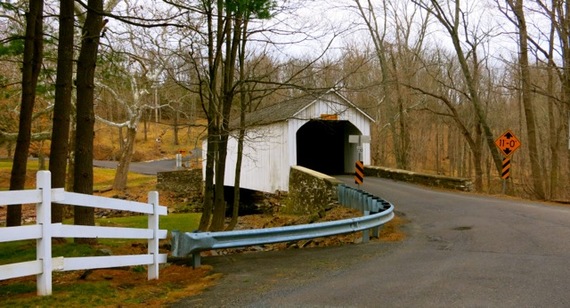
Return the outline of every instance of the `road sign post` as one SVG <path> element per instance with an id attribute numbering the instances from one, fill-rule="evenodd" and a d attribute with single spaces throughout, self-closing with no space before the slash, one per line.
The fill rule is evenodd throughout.
<path id="1" fill-rule="evenodd" d="M 511 130 L 506 130 L 500 137 L 495 140 L 495 144 L 499 149 L 505 157 L 503 159 L 501 177 L 503 181 L 503 194 L 507 193 L 506 192 L 506 186 L 507 180 L 510 176 L 511 170 L 511 157 L 514 152 L 521 146 L 521 143 Z"/>
<path id="2" fill-rule="evenodd" d="M 506 180 L 507 179 L 510 177 L 510 167 L 511 169 L 510 157 L 505 157 L 503 158 L 502 171 L 502 179 Z"/>
<path id="3" fill-rule="evenodd" d="M 357 143 L 358 159 L 355 164 L 355 183 L 359 185 L 363 184 L 364 176 L 364 172 L 363 157 L 362 159 L 363 153 L 363 143 L 370 143 L 370 136 L 364 135 L 349 135 L 349 143 Z"/>
<path id="4" fill-rule="evenodd" d="M 355 184 L 361 185 L 362 183 L 363 185 L 364 173 L 364 166 L 362 161 L 360 160 L 358 160 L 355 164 Z"/>

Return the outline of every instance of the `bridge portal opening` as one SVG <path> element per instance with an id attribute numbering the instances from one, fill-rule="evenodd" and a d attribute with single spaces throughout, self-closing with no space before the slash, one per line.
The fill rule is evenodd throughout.
<path id="1" fill-rule="evenodd" d="M 354 168 L 354 163 L 358 158 L 358 151 L 357 144 L 352 144 L 348 142 L 348 135 L 361 135 L 361 133 L 353 124 L 348 121 L 314 120 L 310 120 L 298 130 L 296 134 L 297 150 L 297 165 L 302 166 L 323 173 L 331 175 L 348 173 L 352 173 Z"/>

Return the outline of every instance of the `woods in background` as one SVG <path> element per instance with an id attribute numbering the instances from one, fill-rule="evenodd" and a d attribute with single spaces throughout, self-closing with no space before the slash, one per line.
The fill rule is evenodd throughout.
<path id="1" fill-rule="evenodd" d="M 507 129 L 513 130 L 523 145 L 511 159 L 513 166 L 507 192 L 512 195 L 543 200 L 569 199 L 567 183 L 570 178 L 569 131 L 570 73 L 570 10 L 566 1 L 510 0 L 504 1 L 368 0 L 316 1 L 223 0 L 217 1 L 86 1 L 65 1 L 22 1 L 0 2 L 0 28 L 4 34 L 0 41 L 0 110 L 0 155 L 14 158 L 10 189 L 22 189 L 28 155 L 49 155 L 54 187 L 70 187 L 77 192 L 92 193 L 93 182 L 92 167 L 95 120 L 116 129 L 120 164 L 113 188 L 120 190 L 126 188 L 126 172 L 136 146 L 138 123 L 152 121 L 171 125 L 177 144 L 180 125 L 195 125 L 197 119 L 205 119 L 208 148 L 206 167 L 206 193 L 201 230 L 221 230 L 228 227 L 224 221 L 226 204 L 222 185 L 214 185 L 225 177 L 225 145 L 235 122 L 242 140 L 246 113 L 295 97 L 334 88 L 375 118 L 372 138 L 372 158 L 375 165 L 473 179 L 477 192 L 501 193 L 501 155 L 493 141 Z M 76 209 L 76 224 L 92 224 L 93 213 Z M 9 207 L 8 225 L 20 225 L 19 206 Z M 54 204 L 55 220 L 61 220 L 61 208 Z"/>

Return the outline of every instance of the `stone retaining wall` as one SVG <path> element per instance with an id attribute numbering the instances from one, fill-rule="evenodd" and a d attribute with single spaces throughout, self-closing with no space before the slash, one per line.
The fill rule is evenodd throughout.
<path id="1" fill-rule="evenodd" d="M 312 170 L 301 166 L 294 166 L 290 168 L 289 183 L 289 188 L 288 199 L 285 206 L 285 212 L 298 215 L 312 215 L 319 214 L 330 208 L 337 203 L 337 187 L 341 182 L 335 178 Z"/>
<path id="2" fill-rule="evenodd" d="M 300 166 L 294 166 L 290 168 L 288 198 L 285 203 L 284 212 L 300 215 L 312 215 L 321 213 L 330 208 L 337 203 L 337 185 L 342 183 L 335 178 Z M 378 177 L 435 187 L 465 191 L 471 191 L 473 182 L 469 179 L 449 177 L 374 166 L 365 166 L 365 177 Z M 189 200 L 201 200 L 203 194 L 202 169 L 191 169 L 166 172 L 158 172 L 157 177 L 157 190 L 171 192 L 174 196 L 183 197 Z"/>
<path id="3" fill-rule="evenodd" d="M 182 170 L 163 172 L 157 173 L 157 190 L 168 191 L 172 193 L 176 196 L 183 196 L 185 197 L 192 196 L 192 198 L 202 198 L 203 194 L 202 169 L 190 169 L 188 170 Z"/>
<path id="4" fill-rule="evenodd" d="M 472 191 L 472 181 L 469 179 L 427 174 L 398 169 L 394 169 L 374 166 L 365 166 L 364 175 L 369 176 L 392 179 L 400 181 L 419 184 L 428 186 L 465 191 Z"/>

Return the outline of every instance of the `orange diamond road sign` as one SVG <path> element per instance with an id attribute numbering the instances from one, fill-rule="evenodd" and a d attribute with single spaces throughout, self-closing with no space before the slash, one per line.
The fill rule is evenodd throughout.
<path id="1" fill-rule="evenodd" d="M 509 130 L 505 132 L 498 138 L 495 141 L 496 146 L 500 149 L 505 156 L 509 156 L 513 154 L 521 145 L 521 143 L 515 135 Z"/>

